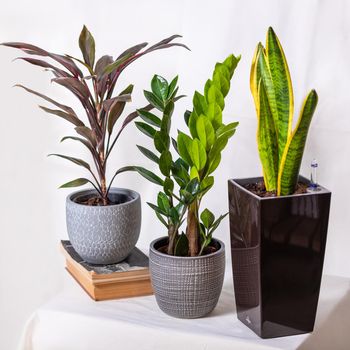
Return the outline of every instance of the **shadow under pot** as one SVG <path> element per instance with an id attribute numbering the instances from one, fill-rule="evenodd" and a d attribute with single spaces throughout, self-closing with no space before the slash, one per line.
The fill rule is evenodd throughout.
<path id="1" fill-rule="evenodd" d="M 260 182 L 262 178 L 233 179 L 228 181 L 232 264 L 235 296 L 238 319 L 251 329 L 262 338 L 270 338 L 311 332 L 314 327 L 321 281 L 326 242 L 331 193 L 326 189 L 320 186 L 318 191 L 278 197 L 259 197 L 245 188 L 246 185 Z M 299 180 L 309 186 L 309 180 L 300 176 Z"/>
<path id="2" fill-rule="evenodd" d="M 109 198 L 113 204 L 105 206 L 93 206 L 81 203 L 96 195 L 96 190 L 86 190 L 74 192 L 67 197 L 66 204 L 66 219 L 68 235 L 71 243 L 78 254 L 86 261 L 93 264 L 111 264 L 119 262 L 123 260 L 128 256 L 135 246 L 139 237 L 141 224 L 141 202 L 140 195 L 136 192 L 128 189 L 116 188 L 111 188 L 109 194 Z"/>
<path id="3" fill-rule="evenodd" d="M 216 239 L 212 239 L 212 244 L 217 250 L 214 252 L 203 256 L 189 257 L 172 256 L 158 251 L 163 247 L 167 245 L 168 240 L 167 236 L 153 241 L 150 246 L 149 262 L 152 285 L 158 306 L 164 313 L 177 318 L 184 318 L 189 319 L 202 317 L 210 313 L 216 307 L 221 292 L 224 278 L 225 266 L 225 248 L 224 243 Z"/>

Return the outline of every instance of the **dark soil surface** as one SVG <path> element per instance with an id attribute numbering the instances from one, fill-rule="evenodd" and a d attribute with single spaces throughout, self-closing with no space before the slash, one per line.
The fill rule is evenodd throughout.
<path id="1" fill-rule="evenodd" d="M 75 201 L 76 203 L 85 205 L 94 206 L 102 206 L 104 205 L 102 199 L 99 197 L 92 197 L 88 198 L 84 197 L 86 198 L 77 198 Z M 109 200 L 107 205 L 111 205 L 120 204 L 120 202 L 116 202 Z"/>
<path id="2" fill-rule="evenodd" d="M 216 250 L 217 252 L 217 248 L 212 246 L 207 246 L 204 250 L 202 255 L 201 256 L 207 255 L 215 252 Z M 167 254 L 167 251 L 168 245 L 164 246 L 163 246 L 158 249 L 158 251 L 164 254 Z"/>
<path id="3" fill-rule="evenodd" d="M 275 197 L 277 192 L 273 191 L 266 191 L 264 181 L 260 181 L 256 183 L 251 183 L 243 186 L 246 188 L 246 189 L 260 197 Z M 293 194 L 300 194 L 307 193 L 307 186 L 305 183 L 299 182 L 295 191 Z"/>

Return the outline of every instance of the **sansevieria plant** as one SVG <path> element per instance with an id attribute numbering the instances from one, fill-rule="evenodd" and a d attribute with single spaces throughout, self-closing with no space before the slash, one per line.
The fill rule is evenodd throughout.
<path id="1" fill-rule="evenodd" d="M 256 49 L 251 67 L 250 86 L 255 103 L 258 120 L 257 140 L 259 153 L 263 168 L 264 179 L 266 190 L 273 192 L 280 196 L 293 194 L 297 185 L 300 167 L 309 127 L 319 98 L 315 90 L 311 90 L 305 99 L 296 125 L 293 131 L 293 122 L 294 104 L 292 83 L 286 58 L 281 45 L 271 26 L 267 31 L 266 48 L 260 42 Z"/>

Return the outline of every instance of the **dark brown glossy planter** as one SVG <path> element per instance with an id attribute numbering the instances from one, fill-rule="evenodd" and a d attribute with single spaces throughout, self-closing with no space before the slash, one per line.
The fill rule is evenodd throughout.
<path id="1" fill-rule="evenodd" d="M 323 265 L 326 241 L 331 193 L 321 186 L 319 191 L 304 194 L 278 197 L 261 198 L 245 189 L 243 185 L 261 180 L 261 178 L 250 178 L 246 179 L 229 180 L 229 202 L 231 245 L 233 276 L 238 319 L 251 329 L 262 338 L 269 338 L 306 333 L 313 331 L 318 301 Z M 304 177 L 300 180 L 309 183 Z"/>

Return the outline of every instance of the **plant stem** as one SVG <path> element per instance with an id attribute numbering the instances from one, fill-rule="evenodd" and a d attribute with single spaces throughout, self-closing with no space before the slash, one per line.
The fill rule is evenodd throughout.
<path id="1" fill-rule="evenodd" d="M 196 200 L 188 206 L 187 225 L 186 234 L 188 239 L 189 245 L 189 255 L 192 256 L 197 256 L 199 251 L 199 235 L 198 214 L 198 201 Z"/>

